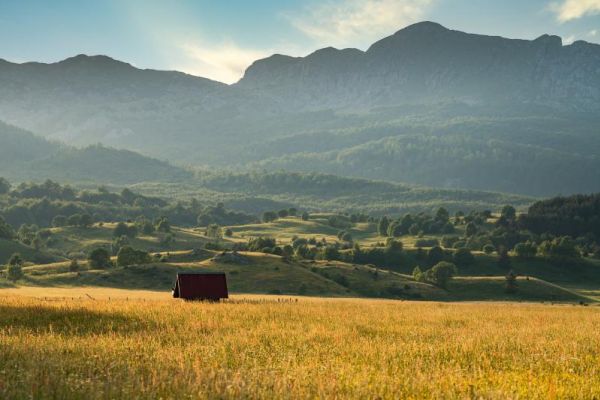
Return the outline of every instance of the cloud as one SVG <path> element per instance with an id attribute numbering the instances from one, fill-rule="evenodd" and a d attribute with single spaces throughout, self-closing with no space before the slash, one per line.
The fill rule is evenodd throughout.
<path id="1" fill-rule="evenodd" d="M 226 83 L 233 83 L 239 80 L 247 67 L 253 62 L 258 59 L 263 58 L 270 54 L 268 50 L 248 49 L 242 48 L 230 41 L 220 45 L 210 46 L 194 43 L 184 43 L 178 47 L 183 51 L 186 61 L 172 68 L 191 74 L 208 78 Z"/>
<path id="2" fill-rule="evenodd" d="M 589 30 L 588 35 L 590 37 L 596 37 L 598 33 L 598 30 L 594 29 L 590 31 Z"/>
<path id="3" fill-rule="evenodd" d="M 293 26 L 312 39 L 319 45 L 330 45 L 340 47 L 350 46 L 354 47 L 371 43 L 374 40 L 394 32 L 404 26 L 420 20 L 434 0 L 342 0 L 334 1 L 330 0 L 304 12 L 303 15 L 287 16 Z"/>
<path id="4" fill-rule="evenodd" d="M 577 38 L 573 35 L 569 35 L 571 36 L 566 37 L 563 39 L 563 43 L 566 45 L 572 44 L 576 39 Z"/>
<path id="5" fill-rule="evenodd" d="M 600 0 L 564 0 L 559 3 L 551 3 L 550 8 L 556 15 L 558 21 L 562 23 L 583 17 L 587 15 L 600 14 Z"/>

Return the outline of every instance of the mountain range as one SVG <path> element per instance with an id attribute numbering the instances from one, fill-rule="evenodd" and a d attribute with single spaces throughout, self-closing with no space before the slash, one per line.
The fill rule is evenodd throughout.
<path id="1" fill-rule="evenodd" d="M 277 55 L 252 63 L 238 83 L 229 85 L 173 71 L 142 70 L 105 56 L 78 56 L 53 64 L 0 62 L 0 120 L 70 146 L 86 146 L 97 143 L 138 152 L 179 165 L 188 164 L 221 167 L 318 172 L 452 188 L 495 190 L 531 195 L 549 195 L 600 190 L 600 46 L 580 41 L 564 46 L 560 37 L 545 35 L 535 40 L 518 40 L 472 34 L 451 30 L 430 21 L 409 26 L 363 50 L 324 48 L 302 58 Z"/>

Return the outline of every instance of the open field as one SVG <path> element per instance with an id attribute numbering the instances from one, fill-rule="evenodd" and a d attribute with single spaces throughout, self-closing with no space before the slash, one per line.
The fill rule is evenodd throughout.
<path id="1" fill-rule="evenodd" d="M 29 297 L 34 292 L 8 297 L 0 296 L 0 398 L 83 398 L 87 399 L 172 398 L 486 398 L 494 399 L 523 398 L 552 399 L 577 398 L 591 399 L 600 396 L 600 307 L 559 306 L 505 303 L 423 303 L 377 300 L 300 298 L 292 301 L 278 301 L 268 296 L 242 298 L 223 304 L 189 303 L 173 300 L 158 300 L 160 294 L 132 292 L 127 302 L 110 291 L 111 301 L 95 292 L 96 300 L 76 298 L 83 291 L 76 289 L 70 293 L 77 299 L 38 299 Z"/>

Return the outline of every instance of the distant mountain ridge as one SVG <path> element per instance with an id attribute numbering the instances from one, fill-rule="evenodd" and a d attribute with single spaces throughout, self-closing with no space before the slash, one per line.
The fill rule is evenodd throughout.
<path id="1" fill-rule="evenodd" d="M 96 143 L 146 154 L 173 164 L 247 168 L 253 166 L 328 173 L 457 189 L 498 190 L 541 196 L 600 190 L 600 134 L 600 46 L 580 41 L 564 46 L 560 37 L 545 35 L 532 41 L 462 33 L 428 21 L 407 27 L 363 50 L 323 48 L 303 58 L 275 55 L 251 64 L 238 84 L 229 85 L 173 71 L 142 70 L 106 56 L 76 56 L 54 64 L 32 63 L 17 64 L 0 60 L 0 119 L 42 136 L 76 146 L 88 146 Z"/>
<path id="2" fill-rule="evenodd" d="M 408 27 L 375 43 L 365 52 L 355 49 L 338 50 L 333 48 L 321 49 L 305 57 L 289 57 L 277 55 L 256 62 L 248 68 L 243 78 L 237 85 L 262 92 L 289 102 L 295 106 L 322 107 L 369 107 L 392 104 L 437 103 L 441 101 L 457 101 L 475 104 L 517 102 L 572 107 L 593 110 L 600 108 L 600 45 L 579 41 L 564 47 L 559 36 L 544 35 L 532 41 L 471 34 L 448 29 L 436 23 L 422 22 Z"/>

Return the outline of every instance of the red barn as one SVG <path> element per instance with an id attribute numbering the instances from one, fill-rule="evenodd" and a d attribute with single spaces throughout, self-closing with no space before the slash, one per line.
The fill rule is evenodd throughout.
<path id="1" fill-rule="evenodd" d="M 224 298 L 228 298 L 228 291 L 225 273 L 214 273 L 204 272 L 202 273 L 178 273 L 176 279 L 173 289 L 173 297 L 188 300 L 203 300 L 218 301 Z"/>

